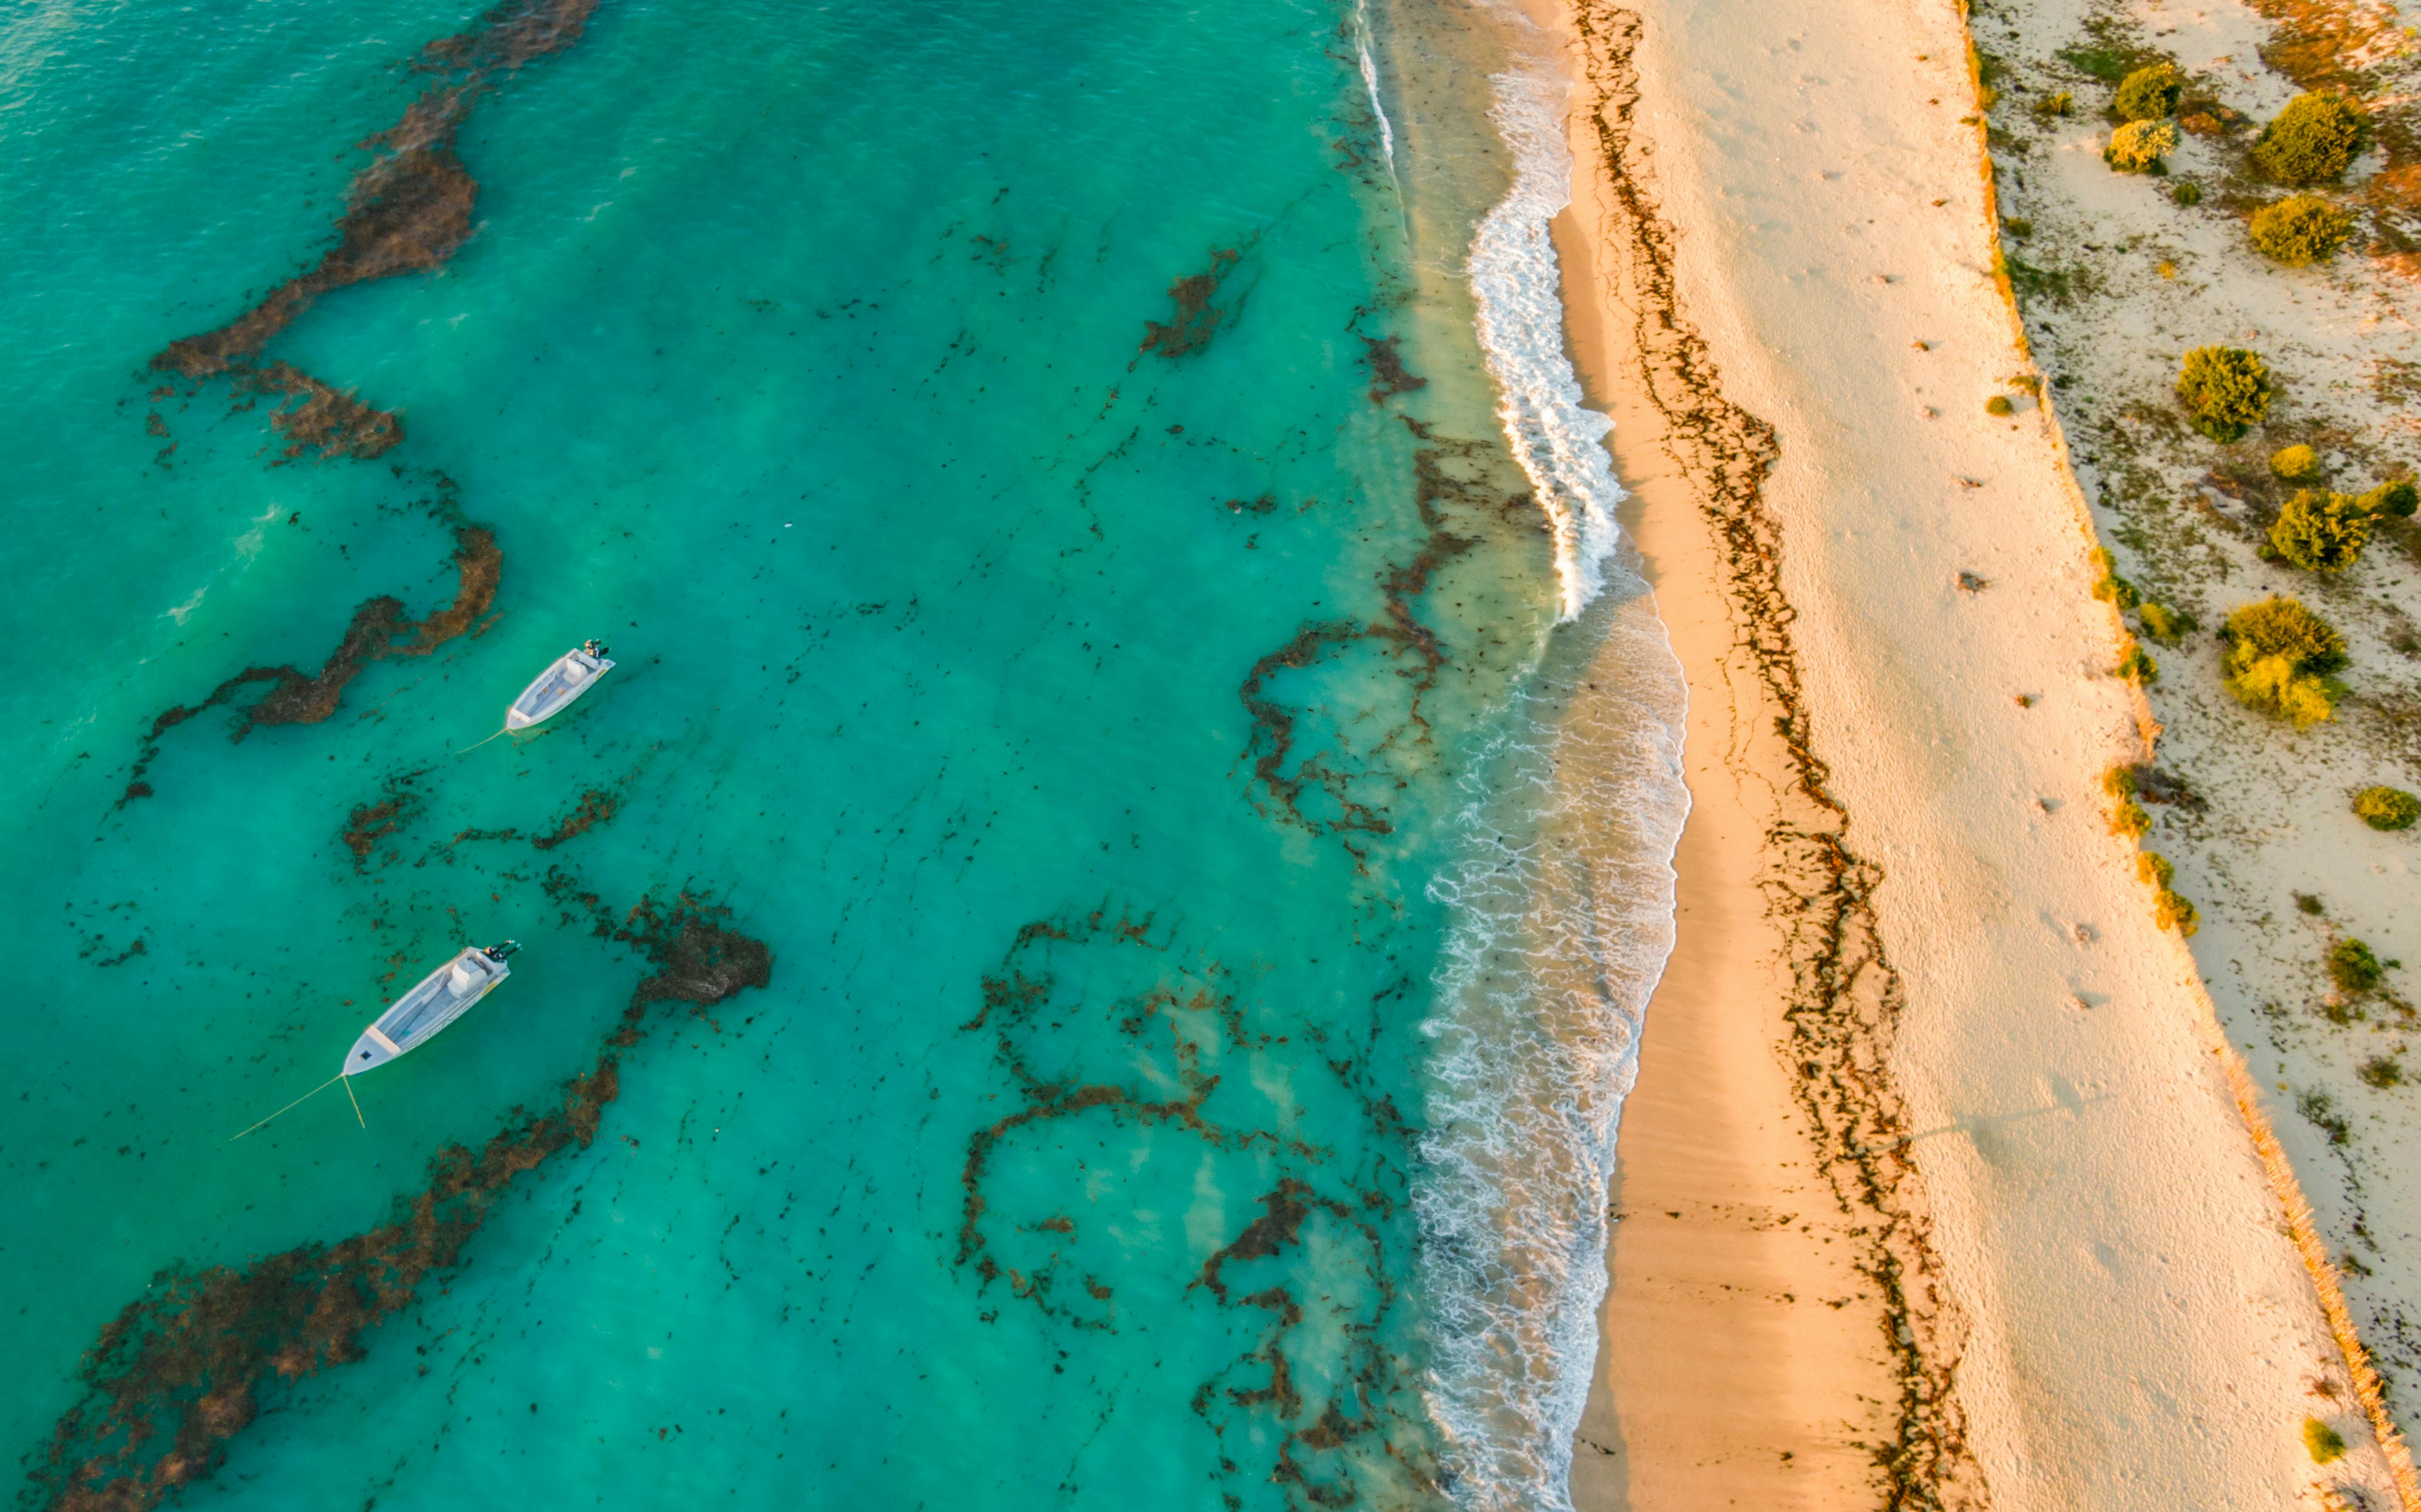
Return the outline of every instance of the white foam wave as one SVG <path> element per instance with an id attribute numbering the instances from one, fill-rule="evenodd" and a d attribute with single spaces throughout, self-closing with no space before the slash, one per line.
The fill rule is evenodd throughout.
<path id="1" fill-rule="evenodd" d="M 1479 226 L 1468 260 L 1481 347 L 1499 389 L 1499 416 L 1509 441 L 1547 515 L 1554 534 L 1561 619 L 1571 620 L 1603 587 L 1603 563 L 1619 541 L 1615 507 L 1626 494 L 1616 480 L 1602 440 L 1613 425 L 1606 415 L 1587 409 L 1566 348 L 1559 272 L 1549 224 L 1570 202 L 1571 159 L 1561 123 L 1565 86 L 1548 72 L 1515 70 L 1494 75 L 1491 117 L 1514 157 L 1515 183 Z"/>
<path id="2" fill-rule="evenodd" d="M 1597 1347 L 1596 1313 L 1604 1290 L 1608 1193 L 1620 1106 L 1634 1079 L 1640 1023 L 1673 942 L 1674 850 L 1689 803 L 1679 766 L 1686 690 L 1646 585 L 1617 562 L 1608 564 L 1599 599 L 1572 630 L 1558 633 L 1507 734 L 1467 778 L 1458 864 L 1429 889 L 1452 912 L 1427 1033 L 1435 1040 L 1414 1207 L 1423 1229 L 1423 1276 L 1438 1322 L 1429 1411 L 1445 1434 L 1455 1500 L 1473 1512 L 1568 1512 L 1571 1443 L 1589 1388 Z"/>
<path id="3" fill-rule="evenodd" d="M 1392 180 L 1397 180 L 1395 148 L 1391 123 L 1382 101 L 1380 82 L 1371 42 L 1371 29 L 1367 0 L 1355 0 L 1356 41 L 1360 71 L 1380 132 L 1383 156 Z M 1397 185 L 1400 198 L 1400 180 Z"/>

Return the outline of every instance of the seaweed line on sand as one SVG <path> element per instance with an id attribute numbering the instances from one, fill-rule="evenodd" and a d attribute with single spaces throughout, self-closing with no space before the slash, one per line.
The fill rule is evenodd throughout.
<path id="1" fill-rule="evenodd" d="M 1883 873 L 1849 845 L 1849 816 L 1814 749 L 1788 602 L 1780 585 L 1780 525 L 1763 502 L 1762 482 L 1778 450 L 1773 427 L 1726 399 L 1709 346 L 1679 310 L 1673 229 L 1662 219 L 1632 119 L 1639 93 L 1632 55 L 1643 27 L 1639 15 L 1598 0 L 1573 0 L 1585 115 L 1602 180 L 1610 266 L 1623 270 L 1635 316 L 1632 332 L 1647 398 L 1668 424 L 1666 449 L 1695 486 L 1723 559 L 1737 649 L 1754 664 L 1793 776 L 1768 833 L 1762 887 L 1794 978 L 1787 1046 L 1799 1100 L 1828 1184 L 1866 1245 L 1858 1266 L 1883 1296 L 1883 1339 L 1898 1387 L 1889 1440 L 1870 1445 L 1882 1505 L 1894 1509 L 1978 1508 L 1990 1504 L 1981 1467 L 1966 1442 L 1964 1411 L 1953 1389 L 1966 1328 L 1943 1282 L 1907 1140 L 1907 1115 L 1886 1066 L 1905 991 L 1883 949 L 1873 901 Z"/>
<path id="2" fill-rule="evenodd" d="M 638 947 L 655 969 L 638 987 L 591 1068 L 566 1082 L 558 1107 L 534 1115 L 517 1109 L 478 1151 L 449 1144 L 431 1158 L 424 1189 L 397 1200 L 388 1222 L 332 1244 L 314 1242 L 241 1266 L 164 1271 L 102 1331 L 80 1367 L 86 1397 L 63 1415 L 19 1500 L 40 1512 L 148 1512 L 180 1489 L 211 1477 L 226 1460 L 227 1442 L 258 1416 L 263 1392 L 364 1358 L 363 1334 L 416 1301 L 423 1283 L 459 1268 L 467 1244 L 516 1179 L 569 1147 L 586 1148 L 618 1091 L 622 1055 L 643 1038 L 650 1005 L 669 1001 L 689 1003 L 696 1012 L 771 980 L 772 956 L 765 944 L 724 927 L 725 912 L 683 893 L 667 908 L 645 898 L 617 924 L 600 915 L 597 933 Z M 551 893 L 570 893 L 569 881 L 557 872 L 548 879 Z"/>

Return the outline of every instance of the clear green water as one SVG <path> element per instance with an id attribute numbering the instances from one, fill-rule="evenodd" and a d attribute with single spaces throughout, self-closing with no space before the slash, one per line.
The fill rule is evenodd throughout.
<path id="1" fill-rule="evenodd" d="M 152 401 L 151 352 L 225 321 L 325 248 L 350 177 L 419 86 L 398 61 L 475 19 L 457 5 L 227 0 L 175 6 L 18 5 L 0 17 L 8 391 L 5 731 L 11 1097 L 0 1100 L 0 1271 L 13 1368 L 0 1422 L 35 1468 L 98 1332 L 164 1270 L 231 1265 L 375 1225 L 447 1141 L 476 1145 L 592 1062 L 648 966 L 585 911 L 695 895 L 773 952 L 773 982 L 698 1015 L 660 1007 L 597 1137 L 519 1181 L 450 1272 L 365 1339 L 365 1358 L 280 1385 L 185 1505 L 1294 1506 L 1486 1502 L 1432 1407 L 1454 1345 L 1417 1216 L 1454 897 L 1489 767 L 1533 721 L 1556 592 L 1549 540 L 1503 441 L 1450 254 L 1419 274 L 1361 70 L 1355 13 L 1312 0 L 1243 0 L 1191 10 L 1063 0 L 945 7 L 605 2 L 578 45 L 511 78 L 461 132 L 478 228 L 445 269 L 335 292 L 267 351 L 404 416 L 406 441 L 376 461 L 298 460 L 223 381 Z M 163 734 L 143 797 L 118 806 L 152 719 L 252 665 L 320 666 L 363 600 L 392 593 L 423 616 L 455 593 L 447 509 L 492 528 L 505 558 L 492 619 L 430 654 L 368 663 L 327 721 L 237 732 L 244 695 Z M 466 943 L 519 937 L 512 981 L 442 1037 L 359 1083 L 367 1131 L 332 1091 L 236 1145 L 229 1134 L 323 1079 L 379 1005 Z M 620 670 L 543 734 L 461 754 L 548 660 L 588 634 L 610 640 Z M 1138 348 L 1179 278 L 1225 267 L 1208 346 L 1174 358 Z M 1364 338 L 1391 336 L 1428 386 L 1374 403 Z M 596 788 L 614 816 L 561 845 L 534 847 Z M 348 817 L 392 797 L 396 826 L 353 852 Z M 1498 834 L 1540 805 L 1492 800 Z"/>

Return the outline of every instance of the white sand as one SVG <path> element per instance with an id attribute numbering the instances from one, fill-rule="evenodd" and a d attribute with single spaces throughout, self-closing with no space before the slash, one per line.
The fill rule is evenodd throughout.
<path id="1" fill-rule="evenodd" d="M 2155 927 L 2131 845 L 2107 834 L 2095 784 L 2104 767 L 2138 756 L 2138 702 L 2115 678 L 2117 622 L 2088 596 L 2087 520 L 2056 433 L 2037 407 L 1994 422 L 1982 404 L 2025 364 L 1996 287 L 1960 18 L 1948 5 L 1852 0 L 1784 9 L 1745 0 L 1648 0 L 1636 62 L 1662 216 L 1681 229 L 1679 304 L 1711 346 L 1725 394 L 1777 429 L 1780 457 L 1764 494 L 1778 522 L 1814 746 L 1850 816 L 1850 844 L 1884 873 L 1875 908 L 1904 996 L 1891 1068 L 1910 1114 L 1935 1248 L 1967 1327 L 1955 1378 L 1971 1446 L 1995 1506 L 2155 1508 L 2301 1505 L 2322 1486 L 2359 1487 L 2373 1506 L 2393 1505 L 2384 1466 L 2350 1404 L 2344 1365 L 2228 1092 L 2213 1010 L 2182 943 Z M 1632 1377 L 1610 1380 L 1616 1454 L 1632 1467 L 1590 1505 L 1708 1504 L 1649 1494 L 1656 1458 L 1704 1455 L 1669 1423 L 1651 1433 L 1641 1399 L 1660 1390 L 1656 1357 L 1719 1348 L 1749 1313 L 1700 1308 L 1659 1349 L 1630 1347 Z M 1657 1013 L 1693 990 L 1686 947 L 1648 1019 L 1640 1101 L 1658 1096 Z M 2300 1441 L 2307 1413 L 2328 1419 L 2355 1447 L 2345 1460 L 2316 1470 Z M 1663 1376 L 1718 1419 L 1731 1410 L 1721 1378 L 1667 1367 Z M 1696 698 L 1732 699 L 1713 662 L 1684 650 Z M 1608 1317 L 1652 1329 L 1655 1314 L 1626 1309 L 1622 1238 Z M 1700 1088 L 1709 1101 L 1774 1097 L 1773 1084 Z M 1709 822 L 1725 795 L 1707 785 L 1692 826 Z"/>

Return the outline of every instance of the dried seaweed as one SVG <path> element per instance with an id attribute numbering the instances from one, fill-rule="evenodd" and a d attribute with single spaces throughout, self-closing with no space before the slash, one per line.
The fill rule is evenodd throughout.
<path id="1" fill-rule="evenodd" d="M 618 800 L 609 790 L 593 788 L 585 791 L 573 811 L 559 821 L 549 834 L 532 837 L 532 846 L 540 850 L 553 850 L 611 819 L 618 809 Z"/>
<path id="2" fill-rule="evenodd" d="M 1780 527 L 1761 491 L 1779 448 L 1772 426 L 1727 399 L 1709 346 L 1682 314 L 1675 270 L 1676 235 L 1656 206 L 1632 119 L 1640 95 L 1632 57 L 1642 32 L 1638 14 L 1594 0 L 1574 8 L 1587 96 L 1585 118 L 1605 186 L 1608 236 L 1620 243 L 1612 261 L 1636 280 L 1627 301 L 1646 397 L 1668 422 L 1667 451 L 1696 488 L 1724 566 L 1739 646 L 1756 670 L 1793 778 L 1768 834 L 1768 868 L 1760 880 L 1794 979 L 1787 1047 L 1796 1092 L 1825 1177 L 1864 1247 L 1857 1265 L 1883 1295 L 1882 1343 L 1898 1378 L 1889 1438 L 1871 1446 L 1881 1504 L 1894 1511 L 1978 1506 L 1989 1499 L 1953 1384 L 1963 1344 L 1963 1317 L 1945 1288 L 1910 1146 L 1908 1115 L 1888 1065 L 1905 990 L 1882 946 L 1873 898 L 1884 874 L 1849 844 L 1850 817 L 1817 754 L 1793 633 L 1794 611 L 1782 589 Z"/>
<path id="3" fill-rule="evenodd" d="M 426 655 L 473 628 L 492 605 L 501 576 L 502 553 L 490 527 L 464 523 L 456 529 L 457 590 L 446 604 L 417 623 L 405 616 L 401 600 L 384 595 L 359 605 L 337 645 L 315 674 L 289 665 L 249 667 L 223 680 L 198 704 L 172 708 L 154 718 L 131 773 L 130 785 L 116 806 L 154 794 L 145 776 L 165 733 L 206 710 L 227 704 L 248 688 L 267 683 L 268 691 L 242 710 L 230 738 L 239 743 L 257 726 L 323 722 L 337 709 L 345 688 L 367 663 L 388 657 Z"/>
<path id="4" fill-rule="evenodd" d="M 1398 351 L 1400 336 L 1392 335 L 1382 339 L 1365 337 L 1365 361 L 1374 379 L 1368 396 L 1372 404 L 1382 404 L 1389 397 L 1427 387 L 1428 380 L 1411 373 L 1404 364 Z"/>
<path id="5" fill-rule="evenodd" d="M 1209 345 L 1226 311 L 1213 301 L 1226 276 L 1236 264 L 1240 254 L 1233 249 L 1214 250 L 1207 272 L 1173 279 L 1168 291 L 1174 309 L 1169 322 L 1146 321 L 1146 333 L 1138 351 L 1175 358 L 1197 352 Z"/>
<path id="6" fill-rule="evenodd" d="M 323 458 L 342 456 L 366 461 L 383 454 L 403 440 L 399 417 L 360 402 L 351 391 L 340 392 L 285 362 L 273 362 L 261 366 L 246 368 L 238 379 L 237 391 L 291 400 L 271 411 L 271 425 L 289 440 L 283 456 L 289 460 L 315 450 Z"/>
<path id="7" fill-rule="evenodd" d="M 1254 800 L 1262 812 L 1318 834 L 1336 836 L 1358 860 L 1367 854 L 1366 838 L 1393 833 L 1383 798 L 1400 785 L 1388 758 L 1403 742 L 1426 740 L 1429 725 L 1423 705 L 1448 659 L 1435 633 L 1414 610 L 1440 568 L 1476 546 L 1479 538 L 1451 529 L 1447 508 L 1492 509 L 1508 501 L 1460 470 L 1488 453 L 1485 444 L 1442 438 L 1406 416 L 1406 424 L 1422 444 L 1414 451 L 1415 507 L 1425 534 L 1414 557 L 1382 569 L 1377 581 L 1382 613 L 1372 621 L 1328 619 L 1304 623 L 1287 643 L 1256 661 L 1238 691 L 1251 723 L 1245 753 L 1265 800 Z M 1403 682 L 1404 707 L 1358 750 L 1349 750 L 1339 735 L 1304 753 L 1300 711 L 1273 691 L 1283 674 L 1313 668 L 1361 646 L 1382 657 Z M 1531 500 L 1526 491 L 1510 496 L 1516 504 Z"/>
<path id="8" fill-rule="evenodd" d="M 414 62 L 414 70 L 444 78 L 414 101 L 398 125 L 360 144 L 379 155 L 354 176 L 336 228 L 337 242 L 311 268 L 279 285 L 253 307 L 214 331 L 172 342 L 150 361 L 151 367 L 195 379 L 245 371 L 266 344 L 326 293 L 348 286 L 443 266 L 469 235 L 476 184 L 455 154 L 455 135 L 479 99 L 521 67 L 576 43 L 598 0 L 510 0 L 486 13 L 471 31 L 429 43 Z M 282 364 L 274 364 L 319 392 L 334 392 Z"/>
<path id="9" fill-rule="evenodd" d="M 772 956 L 765 944 L 725 927 L 725 912 L 684 894 L 668 906 L 643 899 L 617 926 L 601 919 L 599 931 L 637 947 L 652 964 L 591 1068 L 567 1081 L 557 1106 L 534 1115 L 518 1109 L 478 1151 L 449 1144 L 433 1156 L 421 1192 L 398 1198 L 387 1223 L 332 1244 L 311 1243 L 239 1267 L 164 1270 L 103 1330 L 80 1369 L 87 1395 L 63 1416 L 27 1486 L 26 1503 L 45 1512 L 148 1512 L 175 1490 L 211 1477 L 226 1460 L 226 1443 L 258 1416 L 264 1396 L 288 1384 L 365 1357 L 364 1335 L 417 1300 L 424 1283 L 460 1266 L 465 1247 L 514 1181 L 567 1148 L 588 1146 L 620 1089 L 621 1053 L 640 1040 L 652 1004 L 679 1000 L 702 1009 L 771 979 Z"/>
<path id="10" fill-rule="evenodd" d="M 974 1272 L 979 1294 L 997 1285 L 1058 1325 L 1098 1333 L 1119 1328 L 1112 1288 L 1086 1268 L 1084 1223 L 1058 1208 L 1021 1221 L 997 1208 L 986 1185 L 1005 1159 L 1031 1160 L 1035 1144 L 1009 1150 L 1023 1130 L 1072 1118 L 1181 1130 L 1219 1151 L 1264 1150 L 1303 1167 L 1258 1199 L 1262 1212 L 1208 1259 L 1185 1289 L 1205 1293 L 1217 1306 L 1269 1314 L 1257 1343 L 1195 1389 L 1191 1405 L 1219 1442 L 1218 1473 L 1223 1481 L 1278 1485 L 1289 1508 L 1428 1504 L 1440 1491 L 1414 1370 L 1381 1343 L 1382 1326 L 1396 1302 L 1379 1224 L 1398 1212 L 1398 1199 L 1373 1190 L 1345 1200 L 1322 1192 L 1307 1173 L 1328 1158 L 1276 1129 L 1227 1127 L 1206 1113 L 1227 1055 L 1267 1053 L 1276 1041 L 1250 1028 L 1220 966 L 1184 959 L 1173 933 L 1143 916 L 1103 909 L 1079 918 L 1047 918 L 1023 927 L 999 968 L 981 978 L 979 1010 L 961 1029 L 992 1034 L 996 1057 L 1024 1106 L 969 1133 L 957 1263 Z M 1329 1244 L 1358 1242 L 1368 1293 L 1352 1299 L 1327 1282 L 1315 1301 L 1297 1296 L 1283 1280 L 1237 1296 L 1234 1270 L 1284 1261 L 1316 1224 L 1336 1225 Z M 1086 981 L 1128 980 L 1134 990 L 1104 999 L 1068 992 L 1056 969 L 1071 953 L 1103 952 Z M 1389 1104 L 1372 1127 L 1388 1148 L 1401 1148 L 1409 1136 Z M 1328 1066 L 1351 1088 L 1358 1072 L 1351 1054 Z"/>
<path id="11" fill-rule="evenodd" d="M 400 832 L 418 813 L 423 803 L 414 785 L 429 770 L 425 768 L 388 778 L 383 784 L 381 799 L 352 807 L 338 838 L 352 854 L 356 872 L 366 871 L 368 859 L 380 840 Z"/>

